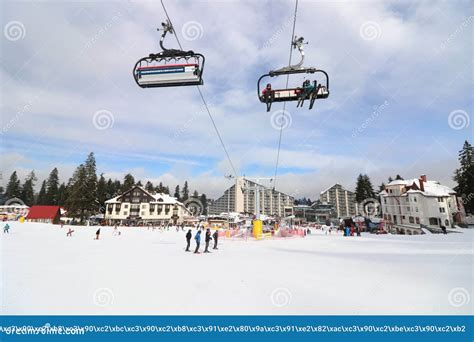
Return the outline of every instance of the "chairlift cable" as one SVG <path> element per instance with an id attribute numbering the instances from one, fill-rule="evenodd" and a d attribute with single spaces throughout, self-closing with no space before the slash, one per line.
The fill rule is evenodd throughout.
<path id="1" fill-rule="evenodd" d="M 280 120 L 280 127 L 277 154 L 275 170 L 273 181 L 273 189 L 275 189 L 278 169 L 280 152 L 281 146 L 283 127 L 283 120 Z M 291 65 L 292 56 L 293 48 L 294 43 L 293 45 L 295 34 L 295 30 L 297 15 L 298 4 L 298 0 L 296 0 L 295 5 L 294 17 L 293 24 L 292 33 L 290 41 L 290 50 L 288 66 L 289 68 Z M 286 102 L 284 102 L 283 106 L 283 110 L 280 116 L 281 119 L 284 117 L 285 113 L 286 106 Z M 289 80 L 289 74 L 287 74 L 286 84 L 285 88 L 288 88 Z"/>
<path id="2" fill-rule="evenodd" d="M 228 152 L 218 128 L 211 113 L 206 100 L 205 99 L 203 94 L 199 86 L 200 85 L 196 85 L 202 101 L 216 132 L 221 144 L 224 151 L 231 167 L 235 177 L 237 177 L 237 173 L 233 163 Z M 169 15 L 163 2 L 163 0 L 161 0 L 161 4 L 165 13 L 166 16 L 171 26 L 171 27 L 175 28 L 174 27 Z M 181 50 L 183 50 L 182 46 L 176 33 L 174 35 L 179 46 Z"/>

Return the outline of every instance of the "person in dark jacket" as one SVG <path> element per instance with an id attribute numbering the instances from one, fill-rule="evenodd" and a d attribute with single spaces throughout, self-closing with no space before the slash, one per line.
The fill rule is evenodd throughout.
<path id="1" fill-rule="evenodd" d="M 210 253 L 209 249 L 208 251 L 210 241 L 212 240 L 210 229 L 209 228 L 206 230 L 205 241 L 205 248 L 204 253 Z"/>
<path id="2" fill-rule="evenodd" d="M 218 231 L 216 230 L 214 234 L 212 236 L 214 240 L 214 245 L 213 249 L 217 250 L 218 248 L 217 249 L 218 241 Z"/>
<path id="3" fill-rule="evenodd" d="M 99 240 L 100 232 L 100 227 L 96 232 L 96 236 L 95 240 Z"/>
<path id="4" fill-rule="evenodd" d="M 196 248 L 194 252 L 195 254 L 199 254 L 200 253 L 199 250 L 201 238 L 201 230 L 197 230 L 199 231 L 196 234 L 194 240 L 195 238 L 196 244 Z"/>
<path id="5" fill-rule="evenodd" d="M 186 239 L 187 243 L 186 250 L 184 251 L 189 252 L 190 250 L 190 245 L 192 236 L 191 229 L 189 229 L 186 235 Z"/>

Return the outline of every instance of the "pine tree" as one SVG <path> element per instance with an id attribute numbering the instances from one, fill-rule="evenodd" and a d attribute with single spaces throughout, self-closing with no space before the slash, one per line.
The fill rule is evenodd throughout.
<path id="1" fill-rule="evenodd" d="M 357 179 L 355 194 L 356 194 L 356 199 L 357 203 L 361 203 L 362 202 L 366 199 L 375 197 L 375 192 L 374 192 L 372 184 L 368 175 L 364 175 L 360 174 L 359 175 Z"/>
<path id="2" fill-rule="evenodd" d="M 197 190 L 196 189 L 193 193 L 192 197 L 197 199 L 198 197 L 199 199 L 199 194 Z"/>
<path id="3" fill-rule="evenodd" d="M 184 202 L 189 199 L 189 192 L 188 183 L 189 182 L 185 181 L 182 192 L 181 201 Z"/>
<path id="4" fill-rule="evenodd" d="M 203 207 L 203 211 L 202 213 L 203 215 L 207 215 L 208 211 L 207 198 L 205 194 L 201 194 L 200 199 L 200 201 Z"/>
<path id="5" fill-rule="evenodd" d="M 39 205 L 45 205 L 46 203 L 46 181 L 45 179 L 42 183 L 42 185 L 37 198 L 36 200 L 36 204 Z"/>
<path id="6" fill-rule="evenodd" d="M 392 182 L 393 180 L 393 179 L 390 175 L 388 178 L 388 183 Z"/>
<path id="7" fill-rule="evenodd" d="M 97 181 L 96 162 L 95 157 L 93 151 L 88 156 L 84 164 L 86 181 L 84 185 L 85 206 L 85 211 L 88 215 L 92 215 L 98 211 L 100 207 L 100 203 L 98 203 L 97 194 L 97 187 L 98 179 Z"/>
<path id="8" fill-rule="evenodd" d="M 103 173 L 102 173 L 99 178 L 98 182 L 97 183 L 97 200 L 101 209 L 100 212 L 105 212 L 105 201 L 109 199 L 107 192 L 107 183 Z"/>
<path id="9" fill-rule="evenodd" d="M 383 181 L 379 187 L 379 193 L 385 190 L 385 184 Z"/>
<path id="10" fill-rule="evenodd" d="M 15 170 L 11 175 L 6 187 L 5 196 L 7 199 L 18 198 L 21 196 L 21 186 L 20 181 L 18 178 L 17 173 Z"/>
<path id="11" fill-rule="evenodd" d="M 134 185 L 142 187 L 143 186 L 141 180 L 140 180 Z"/>
<path id="12" fill-rule="evenodd" d="M 114 183 L 110 177 L 107 181 L 106 186 L 106 197 L 107 199 L 111 199 L 111 198 L 115 197 L 115 188 Z"/>
<path id="13" fill-rule="evenodd" d="M 168 194 L 170 194 L 170 190 L 168 186 L 165 186 L 163 189 L 163 193 L 166 194 L 170 195 Z"/>
<path id="14" fill-rule="evenodd" d="M 180 188 L 178 184 L 175 189 L 174 197 L 179 201 L 181 200 L 180 197 Z"/>
<path id="15" fill-rule="evenodd" d="M 59 181 L 58 172 L 57 168 L 54 168 L 50 173 L 48 178 L 46 182 L 46 198 L 45 200 L 46 204 L 51 205 L 57 205 L 58 203 L 58 197 Z"/>
<path id="16" fill-rule="evenodd" d="M 68 195 L 68 189 L 65 183 L 64 182 L 59 186 L 58 191 L 58 199 L 57 204 L 61 206 L 64 206 L 66 202 Z"/>
<path id="17" fill-rule="evenodd" d="M 90 153 L 86 159 L 85 163 L 78 166 L 69 182 L 68 186 L 70 189 L 69 195 L 66 202 L 66 206 L 71 216 L 80 218 L 81 222 L 87 217 L 97 212 L 99 208 L 97 197 L 97 183 L 96 164 L 94 154 Z"/>
<path id="18" fill-rule="evenodd" d="M 373 189 L 373 186 L 370 179 L 368 175 L 364 175 L 363 177 L 364 179 L 365 197 L 364 199 L 370 198 L 374 198 L 375 197 L 375 193 Z"/>
<path id="19" fill-rule="evenodd" d="M 365 198 L 364 183 L 364 179 L 362 174 L 358 174 L 360 175 L 357 177 L 355 193 L 356 202 L 359 203 L 363 202 L 363 201 Z"/>
<path id="20" fill-rule="evenodd" d="M 6 200 L 5 194 L 5 190 L 3 186 L 0 186 L 0 204 L 3 204 Z"/>
<path id="21" fill-rule="evenodd" d="M 21 191 L 21 198 L 26 205 L 30 206 L 34 204 L 35 200 L 34 187 L 37 180 L 33 169 L 30 173 L 26 178 Z"/>
<path id="22" fill-rule="evenodd" d="M 161 181 L 158 186 L 155 189 L 156 192 L 159 193 L 164 193 L 164 187 Z"/>
<path id="23" fill-rule="evenodd" d="M 119 180 L 115 180 L 113 184 L 114 191 L 113 193 L 113 197 L 114 197 L 120 194 L 121 193 L 122 185 L 120 181 Z"/>
<path id="24" fill-rule="evenodd" d="M 457 193 L 462 199 L 464 206 L 464 208 L 467 214 L 474 214 L 474 149 L 472 145 L 467 141 L 465 141 L 461 151 L 459 151 L 459 155 L 458 159 L 460 164 L 459 168 L 455 170 L 454 176 L 453 178 L 458 184 L 454 189 Z"/>
<path id="25" fill-rule="evenodd" d="M 402 178 L 398 173 L 395 178 L 395 180 L 404 180 L 403 176 Z"/>
<path id="26" fill-rule="evenodd" d="M 152 182 L 148 181 L 147 181 L 145 185 L 145 190 L 146 190 L 151 193 L 155 192 L 154 191 L 154 187 Z"/>
<path id="27" fill-rule="evenodd" d="M 87 181 L 87 173 L 84 164 L 80 164 L 76 169 L 68 184 L 68 188 L 70 188 L 70 192 L 68 197 L 66 201 L 66 207 L 68 211 L 68 215 L 75 217 L 79 217 L 82 223 L 85 216 L 85 212 L 88 206 L 88 199 L 85 193 L 85 184 Z"/>
<path id="28" fill-rule="evenodd" d="M 132 189 L 135 184 L 135 180 L 133 176 L 129 173 L 125 175 L 121 191 L 123 193 L 131 189 Z"/>

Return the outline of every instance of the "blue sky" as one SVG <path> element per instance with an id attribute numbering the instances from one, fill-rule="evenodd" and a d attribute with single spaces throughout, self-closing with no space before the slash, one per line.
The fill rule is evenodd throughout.
<path id="1" fill-rule="evenodd" d="M 61 180 L 66 181 L 91 150 L 96 153 L 99 171 L 112 178 L 121 178 L 129 171 L 142 180 L 162 181 L 172 187 L 188 179 L 192 188 L 216 198 L 230 183 L 224 178 L 231 170 L 195 87 L 160 89 L 140 89 L 132 79 L 132 67 L 138 59 L 158 50 L 159 34 L 156 30 L 165 16 L 159 2 L 146 1 L 74 2 L 7 2 L 1 4 L 3 34 L 1 38 L 2 114 L 1 146 L 3 185 L 14 169 L 23 177 L 34 168 L 41 181 L 53 167 L 59 167 Z M 473 11 L 469 1 L 300 1 L 295 32 L 307 40 L 305 65 L 325 69 L 330 75 L 331 98 L 316 103 L 313 110 L 297 108 L 293 102 L 286 107 L 289 126 L 283 130 L 277 188 L 297 196 L 318 197 L 319 191 L 337 182 L 353 190 L 357 173 L 368 173 L 376 184 L 398 173 L 408 178 L 423 174 L 452 186 L 452 174 L 457 165 L 457 152 L 465 141 L 473 136 L 472 109 L 472 41 Z M 294 1 L 165 1 L 177 34 L 185 48 L 203 53 L 206 57 L 203 92 L 239 175 L 272 177 L 274 173 L 279 132 L 271 121 L 283 105 L 276 104 L 267 112 L 256 96 L 256 82 L 259 76 L 287 64 Z M 176 48 L 174 37 L 169 37 L 165 45 Z M 301 84 L 302 77 L 291 77 L 290 84 Z"/>

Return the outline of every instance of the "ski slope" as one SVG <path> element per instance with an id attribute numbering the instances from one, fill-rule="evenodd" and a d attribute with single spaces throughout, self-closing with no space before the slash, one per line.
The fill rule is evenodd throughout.
<path id="1" fill-rule="evenodd" d="M 112 227 L 102 228 L 100 241 L 93 240 L 97 227 L 72 227 L 76 230 L 71 238 L 66 237 L 68 226 L 62 228 L 46 224 L 10 222 L 10 234 L 0 233 L 1 281 L 1 298 L 0 309 L 3 314 L 257 314 L 472 314 L 473 254 L 473 231 L 466 229 L 463 233 L 443 235 L 437 234 L 418 236 L 366 235 L 359 237 L 344 237 L 336 234 L 324 235 L 319 232 L 303 238 L 278 239 L 262 241 L 220 240 L 219 250 L 209 254 L 184 253 L 185 232 L 149 230 L 145 228 L 121 228 L 122 235 L 114 236 Z"/>

